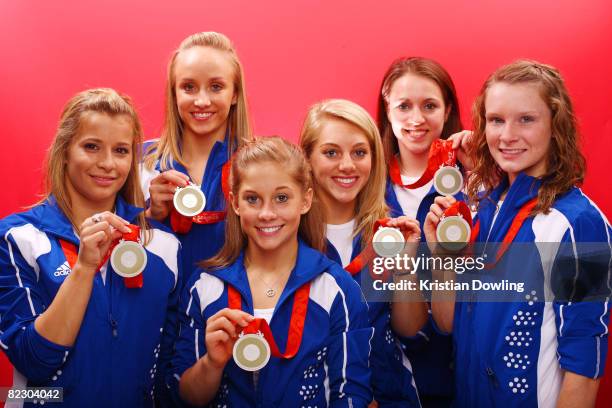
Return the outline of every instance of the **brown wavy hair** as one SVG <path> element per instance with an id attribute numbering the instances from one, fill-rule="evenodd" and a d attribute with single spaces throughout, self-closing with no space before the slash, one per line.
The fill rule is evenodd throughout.
<path id="1" fill-rule="evenodd" d="M 552 137 L 547 160 L 546 173 L 540 177 L 542 184 L 538 192 L 538 202 L 532 213 L 548 213 L 557 196 L 584 182 L 586 163 L 579 145 L 579 134 L 571 100 L 562 77 L 557 69 L 552 66 L 529 60 L 519 60 L 495 70 L 487 79 L 473 105 L 472 112 L 474 132 L 470 152 L 475 164 L 468 183 L 468 195 L 472 203 L 477 203 L 485 199 L 506 175 L 493 159 L 486 141 L 486 109 L 485 102 L 488 89 L 495 83 L 516 84 L 533 84 L 538 86 L 542 99 L 551 110 L 551 121 Z"/>
<path id="2" fill-rule="evenodd" d="M 132 126 L 133 137 L 131 149 L 132 153 L 132 161 L 130 170 L 127 178 L 119 193 L 127 203 L 139 207 L 144 207 L 144 198 L 140 186 L 139 166 L 142 140 L 142 127 L 133 103 L 129 97 L 109 88 L 97 88 L 83 91 L 72 97 L 66 104 L 63 110 L 53 142 L 48 151 L 46 161 L 45 192 L 40 203 L 47 201 L 52 194 L 58 206 L 78 231 L 80 226 L 75 225 L 71 202 L 66 185 L 66 160 L 69 148 L 79 131 L 83 115 L 90 112 L 104 113 L 112 117 L 123 115 L 130 119 Z M 138 217 L 137 223 L 145 234 L 145 244 L 148 240 L 147 225 L 143 212 Z"/>
<path id="3" fill-rule="evenodd" d="M 371 117 L 365 109 L 353 102 L 341 99 L 331 99 L 313 105 L 309 110 L 303 125 L 300 137 L 300 144 L 309 161 L 315 145 L 319 137 L 323 125 L 330 120 L 337 120 L 344 121 L 355 126 L 360 129 L 368 141 L 372 154 L 372 168 L 367 182 L 357 196 L 356 201 L 355 227 L 353 233 L 353 237 L 362 232 L 362 245 L 364 246 L 371 241 L 374 233 L 374 224 L 377 220 L 388 216 L 388 209 L 385 200 L 386 169 L 382 144 L 376 125 Z M 315 198 L 319 193 L 315 179 Z"/>
<path id="4" fill-rule="evenodd" d="M 250 140 L 252 133 L 246 93 L 243 69 L 234 46 L 228 37 L 220 33 L 214 32 L 200 32 L 185 38 L 173 53 L 168 65 L 165 98 L 164 122 L 160 138 L 147 149 L 145 160 L 146 167 L 152 169 L 159 158 L 161 167 L 163 171 L 171 168 L 173 159 L 182 165 L 186 166 L 181 153 L 183 130 L 183 125 L 178 111 L 175 87 L 176 79 L 174 68 L 177 56 L 183 51 L 196 47 L 208 47 L 225 52 L 230 56 L 234 70 L 234 79 L 233 84 L 237 96 L 236 103 L 231 106 L 228 117 L 229 141 L 228 158 L 238 145 L 244 140 Z"/>
<path id="5" fill-rule="evenodd" d="M 302 189 L 304 193 L 313 187 L 311 168 L 302 151 L 299 147 L 277 136 L 255 138 L 249 141 L 238 149 L 232 158 L 229 181 L 233 195 L 238 195 L 245 169 L 249 166 L 256 163 L 275 163 L 280 165 L 295 181 Z M 248 240 L 241 228 L 239 216 L 232 209 L 228 207 L 225 231 L 225 244 L 216 255 L 199 263 L 201 268 L 219 269 L 229 266 L 234 263 L 242 250 L 246 247 Z M 324 234 L 322 220 L 322 212 L 320 207 L 314 199 L 310 210 L 301 216 L 298 234 L 309 246 L 320 251 L 324 250 Z"/>
<path id="6" fill-rule="evenodd" d="M 382 140 L 387 164 L 398 153 L 399 147 L 387 115 L 388 109 L 388 99 L 391 88 L 396 80 L 407 74 L 412 74 L 432 80 L 438 85 L 443 96 L 445 107 L 450 107 L 448 117 L 443 127 L 440 138 L 445 139 L 463 129 L 461 122 L 459 108 L 455 86 L 448 72 L 436 61 L 420 57 L 404 57 L 396 60 L 389 67 L 383 78 L 378 95 L 377 112 L 378 127 Z"/>

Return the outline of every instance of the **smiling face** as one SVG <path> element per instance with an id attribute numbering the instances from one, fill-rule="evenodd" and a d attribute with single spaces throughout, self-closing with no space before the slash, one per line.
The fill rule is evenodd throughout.
<path id="1" fill-rule="evenodd" d="M 250 250 L 257 250 L 265 252 L 283 250 L 297 244 L 297 237 L 301 216 L 309 211 L 312 201 L 312 189 L 303 192 L 301 187 L 288 172 L 286 167 L 274 162 L 251 163 L 247 168 L 240 171 L 240 184 L 236 195 L 230 192 L 230 201 L 235 212 L 240 218 L 241 229 L 247 237 Z"/>
<path id="2" fill-rule="evenodd" d="M 432 142 L 439 138 L 441 134 L 451 108 L 445 105 L 442 92 L 437 83 L 428 78 L 410 73 L 407 73 L 396 80 L 390 88 L 388 98 L 387 116 L 400 147 L 400 151 L 404 150 L 415 156 L 427 155 Z"/>
<path id="3" fill-rule="evenodd" d="M 310 159 L 318 195 L 327 209 L 334 206 L 355 207 L 357 197 L 367 182 L 372 168 L 372 158 L 371 149 L 366 136 L 360 128 L 346 121 L 338 119 L 326 119 L 313 147 Z M 335 220 L 327 220 L 332 224 Z"/>
<path id="4" fill-rule="evenodd" d="M 117 194 L 126 182 L 132 166 L 133 132 L 133 125 L 129 116 L 125 115 L 111 116 L 103 113 L 87 112 L 81 116 L 79 129 L 67 150 L 65 174 L 66 186 L 73 206 L 82 205 L 90 207 L 99 207 L 112 208 Z"/>
<path id="5" fill-rule="evenodd" d="M 487 144 L 493 158 L 503 171 L 507 173 L 512 184 L 519 172 L 524 172 L 528 175 L 536 177 L 545 174 L 549 149 L 552 137 L 551 124 L 551 111 L 543 99 L 538 85 L 527 83 L 510 84 L 499 82 L 493 84 L 487 91 L 485 102 L 485 113 L 486 124 L 485 131 Z"/>
<path id="6" fill-rule="evenodd" d="M 230 54 L 210 47 L 196 46 L 182 51 L 177 55 L 174 65 L 175 91 L 177 107 L 183 126 L 184 135 L 189 135 L 197 137 L 212 137 L 218 140 L 222 140 L 226 132 L 227 121 L 231 106 L 236 103 L 237 97 L 234 84 L 235 70 Z"/>

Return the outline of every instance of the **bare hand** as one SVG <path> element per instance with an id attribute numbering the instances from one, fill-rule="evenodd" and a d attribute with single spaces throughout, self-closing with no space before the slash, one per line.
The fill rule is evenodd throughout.
<path id="1" fill-rule="evenodd" d="M 465 170 L 470 171 L 474 168 L 474 164 L 467 152 L 470 144 L 472 140 L 473 132 L 469 130 L 464 130 L 449 136 L 451 137 L 447 138 L 453 142 L 452 147 L 456 151 L 458 160 L 459 160 L 465 169 Z"/>
<path id="2" fill-rule="evenodd" d="M 407 216 L 401 216 L 399 217 L 390 219 L 388 222 L 388 227 L 398 228 L 402 233 L 406 241 L 406 242 L 419 243 L 421 236 L 421 231 L 420 226 L 418 220 L 411 218 Z"/>
<path id="3" fill-rule="evenodd" d="M 121 237 L 123 233 L 128 233 L 132 230 L 128 229 L 129 222 L 110 212 L 106 211 L 102 213 L 95 214 L 84 221 L 80 227 L 80 246 L 77 263 L 82 269 L 95 273 L 106 256 L 113 241 Z"/>
<path id="4" fill-rule="evenodd" d="M 421 229 L 418 220 L 405 216 L 401 216 L 396 218 L 390 219 L 387 225 L 389 227 L 398 228 L 402 233 L 406 242 L 404 249 L 403 254 L 410 256 L 415 256 L 417 248 L 417 244 L 420 242 L 421 236 Z"/>
<path id="5" fill-rule="evenodd" d="M 434 203 L 430 206 L 430 210 L 427 215 L 424 224 L 424 232 L 430 251 L 435 254 L 438 250 L 436 231 L 437 226 L 445 210 L 457 201 L 453 196 L 439 196 L 434 199 Z"/>
<path id="6" fill-rule="evenodd" d="M 255 318 L 248 313 L 234 309 L 224 308 L 209 318 L 206 323 L 205 342 L 209 361 L 217 368 L 223 369 L 232 356 L 234 346 L 241 328 L 246 327 Z"/>
<path id="7" fill-rule="evenodd" d="M 160 174 L 151 180 L 149 189 L 150 197 L 150 205 L 146 215 L 161 222 L 167 218 L 172 208 L 172 200 L 177 187 L 186 187 L 189 183 L 189 177 L 186 175 L 176 170 L 168 170 Z"/>

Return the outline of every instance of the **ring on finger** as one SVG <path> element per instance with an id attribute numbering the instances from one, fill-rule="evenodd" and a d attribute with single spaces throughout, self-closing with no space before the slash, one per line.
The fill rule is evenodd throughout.
<path id="1" fill-rule="evenodd" d="M 91 219 L 93 222 L 94 223 L 98 223 L 103 220 L 102 219 L 100 214 L 96 213 L 91 218 Z"/>

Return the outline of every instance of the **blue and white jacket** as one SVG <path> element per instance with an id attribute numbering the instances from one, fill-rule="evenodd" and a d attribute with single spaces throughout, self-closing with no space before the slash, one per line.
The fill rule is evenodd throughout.
<path id="1" fill-rule="evenodd" d="M 454 395 L 455 386 L 454 381 L 455 374 L 453 364 L 454 357 L 452 335 L 446 334 L 439 330 L 430 314 L 428 321 L 415 337 L 402 338 L 401 341 L 404 351 L 411 363 L 417 387 L 422 398 L 430 396 L 438 399 L 439 406 L 449 405 Z M 421 241 L 426 242 L 422 226 L 435 198 L 440 195 L 433 186 L 419 204 L 416 218 L 420 223 L 422 231 Z M 404 215 L 395 192 L 393 183 L 388 178 L 385 198 L 392 217 L 398 217 Z M 458 200 L 464 200 L 463 192 L 459 192 L 454 196 Z M 430 278 L 430 271 L 424 271 L 426 279 Z M 440 398 L 446 398 L 449 404 L 445 404 Z"/>
<path id="2" fill-rule="evenodd" d="M 372 341 L 372 351 L 370 355 L 370 364 L 372 372 L 371 385 L 375 399 L 381 407 L 420 407 L 419 397 L 412 373 L 411 363 L 403 352 L 400 343 L 390 327 L 390 305 L 386 302 L 368 302 L 369 309 L 368 313 L 370 325 L 374 327 L 375 332 Z M 341 258 L 333 244 L 327 241 L 327 256 L 342 266 Z M 354 237 L 351 260 L 355 259 L 361 251 L 361 235 Z M 368 273 L 367 267 L 352 276 L 359 285 L 363 273 Z"/>
<path id="3" fill-rule="evenodd" d="M 217 223 L 203 225 L 194 223 L 187 234 L 176 234 L 181 243 L 182 269 L 184 276 L 184 283 L 188 282 L 192 274 L 197 268 L 197 263 L 213 256 L 221 249 L 225 240 L 225 220 Z M 215 142 L 211 151 L 202 179 L 201 189 L 207 199 L 204 211 L 223 211 L 227 208 L 222 189 L 222 169 L 228 158 L 228 138 L 226 137 L 224 142 Z M 141 166 L 141 186 L 145 199 L 149 201 L 150 195 L 149 188 L 151 180 L 161 172 L 159 159 L 155 164 L 154 169 L 150 169 L 145 166 Z M 172 168 L 188 176 L 188 171 L 178 162 L 172 160 Z M 156 141 L 146 141 L 143 149 L 146 153 L 149 146 Z M 170 217 L 164 223 L 170 228 Z"/>
<path id="4" fill-rule="evenodd" d="M 582 282 L 583 278 L 597 274 L 606 279 L 603 286 L 610 284 L 610 238 L 612 230 L 606 218 L 590 199 L 576 187 L 557 198 L 550 212 L 526 218 L 513 242 L 529 249 L 528 243 L 537 243 L 529 256 L 513 256 L 509 250 L 494 269 L 510 277 L 523 274 L 530 287 L 517 299 L 507 302 L 479 302 L 479 297 L 488 296 L 485 291 L 475 291 L 467 302 L 456 302 L 453 332 L 456 346 L 457 388 L 457 407 L 555 407 L 565 370 L 591 378 L 602 377 L 606 358 L 609 315 L 608 300 L 571 302 L 565 299 L 551 301 L 547 282 L 554 282 L 569 264 L 575 282 Z M 540 181 L 521 173 L 510 187 L 495 219 L 497 204 L 501 195 L 508 187 L 507 180 L 494 190 L 490 198 L 483 201 L 477 215 L 480 226 L 477 241 L 491 243 L 501 242 L 522 205 L 537 196 Z M 596 264 L 584 259 L 580 243 L 600 243 L 598 250 L 603 253 L 605 260 Z M 569 248 L 570 263 L 561 258 L 569 253 L 562 248 Z"/>
<path id="5" fill-rule="evenodd" d="M 14 367 L 14 386 L 63 387 L 63 407 L 152 407 L 156 387 L 164 386 L 163 377 L 169 363 L 172 346 L 177 334 L 179 270 L 178 259 L 179 241 L 162 226 L 151 229 L 152 237 L 146 248 L 148 263 L 143 273 L 144 286 L 138 289 L 129 289 L 124 286 L 123 278 L 113 272 L 109 262 L 105 263 L 105 280 L 99 273 L 95 276 L 91 296 L 76 341 L 72 347 L 61 346 L 44 338 L 35 330 L 34 320 L 47 309 L 71 270 L 60 245 L 60 239 L 79 245 L 70 222 L 52 199 L 25 212 L 12 215 L 0 221 L 0 346 Z M 116 202 L 116 214 L 132 222 L 142 209 L 130 206 L 119 197 Z M 31 402 L 23 406 L 34 406 Z"/>
<path id="6" fill-rule="evenodd" d="M 286 344 L 295 291 L 307 282 L 311 282 L 310 293 L 301 345 L 296 356 L 290 359 L 271 358 L 267 365 L 259 372 L 257 386 L 254 385 L 253 373 L 241 370 L 231 358 L 224 370 L 223 378 L 215 399 L 209 405 L 213 407 L 366 407 L 372 399 L 368 359 L 371 348 L 370 342 L 373 332 L 368 323 L 367 307 L 358 286 L 342 268 L 317 251 L 300 242 L 295 266 L 276 306 L 270 324 L 276 342 L 282 353 Z M 182 313 L 180 333 L 173 362 L 174 375 L 168 379 L 173 387 L 177 390 L 180 375 L 206 353 L 204 337 L 207 319 L 228 305 L 228 283 L 241 294 L 243 311 L 253 314 L 253 304 L 242 253 L 232 266 L 212 272 L 198 271 L 185 289 L 186 296 L 181 299 Z"/>

